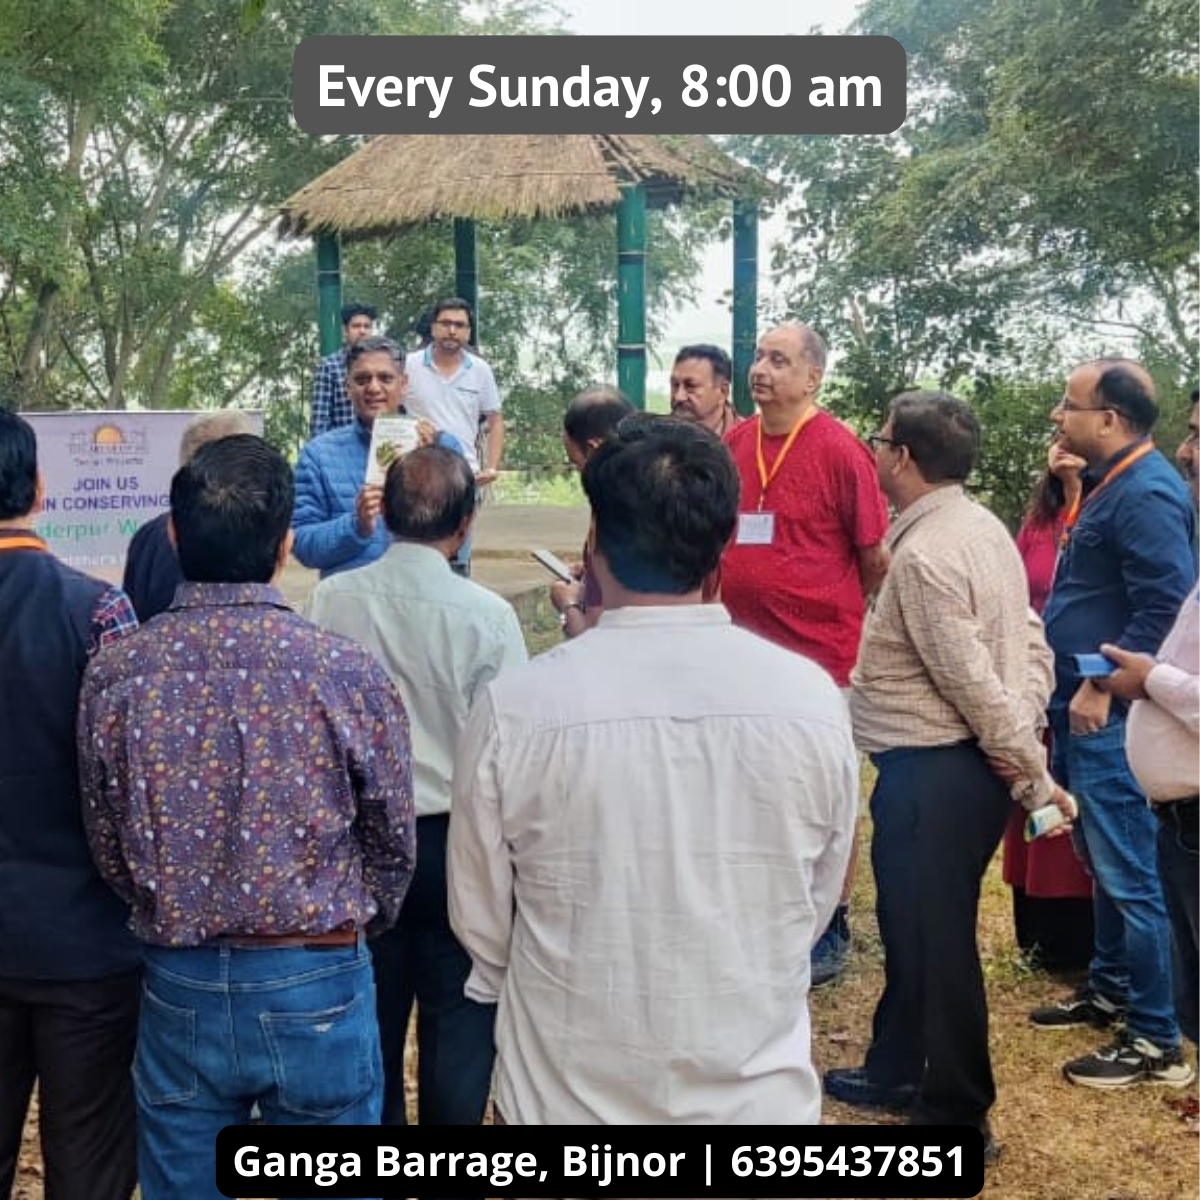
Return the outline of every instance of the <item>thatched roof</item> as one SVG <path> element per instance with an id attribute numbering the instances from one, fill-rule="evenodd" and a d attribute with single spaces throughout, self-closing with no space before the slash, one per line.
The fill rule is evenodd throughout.
<path id="1" fill-rule="evenodd" d="M 376 138 L 290 197 L 281 208 L 280 234 L 295 236 L 336 233 L 346 240 L 384 235 L 415 224 L 451 217 L 491 220 L 544 217 L 612 208 L 619 202 L 619 182 L 644 182 L 651 206 L 677 202 L 686 190 L 729 197 L 762 191 L 766 181 L 724 154 L 708 138 L 697 135 L 385 135 Z"/>

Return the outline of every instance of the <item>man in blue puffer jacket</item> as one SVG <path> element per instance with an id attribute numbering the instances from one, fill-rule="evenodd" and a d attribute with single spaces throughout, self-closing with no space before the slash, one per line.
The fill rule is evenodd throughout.
<path id="1" fill-rule="evenodd" d="M 317 436 L 303 448 L 295 473 L 296 496 L 293 518 L 295 557 L 306 567 L 318 569 L 323 577 L 367 565 L 381 557 L 390 539 L 381 517 L 382 487 L 365 485 L 372 426 L 377 416 L 405 412 L 401 400 L 407 382 L 402 353 L 392 340 L 369 336 L 351 347 L 347 356 L 347 390 L 356 419 L 350 424 Z M 437 432 L 428 421 L 419 423 L 421 444 L 436 443 L 463 454 L 462 445 L 450 434 Z"/>

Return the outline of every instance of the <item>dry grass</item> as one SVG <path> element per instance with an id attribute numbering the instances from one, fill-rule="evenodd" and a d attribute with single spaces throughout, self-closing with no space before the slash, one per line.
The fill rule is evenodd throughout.
<path id="1" fill-rule="evenodd" d="M 986 877 L 979 934 L 989 992 L 992 1054 L 999 1095 L 991 1122 L 1005 1149 L 999 1165 L 989 1171 L 983 1195 L 990 1200 L 1194 1200 L 1200 1190 L 1200 1165 L 1195 1125 L 1180 1116 L 1179 1101 L 1195 1095 L 1195 1087 L 1181 1091 L 1145 1087 L 1107 1093 L 1072 1086 L 1061 1077 L 1060 1064 L 1094 1048 L 1106 1035 L 1089 1030 L 1038 1031 L 1027 1022 L 1030 1008 L 1061 996 L 1064 983 L 1028 968 L 1019 957 L 1012 931 L 1009 892 L 1002 882 L 997 858 Z M 860 871 L 855 897 L 855 958 L 844 982 L 813 995 L 814 1054 L 821 1068 L 861 1064 L 869 1039 L 870 1019 L 882 985 L 882 953 L 873 916 L 873 889 L 869 868 Z M 863 1122 L 863 1112 L 827 1100 L 822 1118 L 825 1124 Z"/>

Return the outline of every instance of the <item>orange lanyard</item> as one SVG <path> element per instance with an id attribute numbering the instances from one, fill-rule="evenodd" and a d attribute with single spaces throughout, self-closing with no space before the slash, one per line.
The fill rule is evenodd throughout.
<path id="1" fill-rule="evenodd" d="M 1153 442 L 1147 441 L 1108 471 L 1086 498 L 1079 496 L 1072 503 L 1065 518 L 1059 544 L 1061 550 L 1065 550 L 1081 513 L 1082 507 L 1096 495 L 1109 483 L 1137 461 L 1147 455 L 1155 448 Z"/>
<path id="2" fill-rule="evenodd" d="M 756 451 L 757 465 L 761 486 L 758 512 L 762 511 L 768 487 L 778 473 L 783 462 L 801 430 L 818 410 L 813 406 L 797 421 L 789 433 L 769 472 L 766 465 L 763 449 L 763 437 L 761 415 L 758 422 Z"/>
<path id="3" fill-rule="evenodd" d="M 26 535 L 8 539 L 0 538 L 0 551 L 20 549 L 33 549 L 45 551 L 46 547 L 44 542 L 35 536 Z"/>

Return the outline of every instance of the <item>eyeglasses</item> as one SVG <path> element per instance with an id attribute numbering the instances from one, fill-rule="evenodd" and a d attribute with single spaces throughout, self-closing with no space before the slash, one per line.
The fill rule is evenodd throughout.
<path id="1" fill-rule="evenodd" d="M 866 441 L 873 451 L 878 449 L 880 445 L 887 445 L 895 449 L 901 448 L 905 445 L 903 442 L 883 436 L 882 434 L 877 433 L 867 436 Z"/>
<path id="2" fill-rule="evenodd" d="M 460 331 L 469 329 L 469 322 L 465 321 L 446 320 L 438 319 L 432 325 L 453 331 Z"/>
<path id="3" fill-rule="evenodd" d="M 1091 406 L 1078 404 L 1064 397 L 1056 404 L 1056 410 L 1064 412 L 1113 412 L 1120 411 L 1112 406 Z"/>

